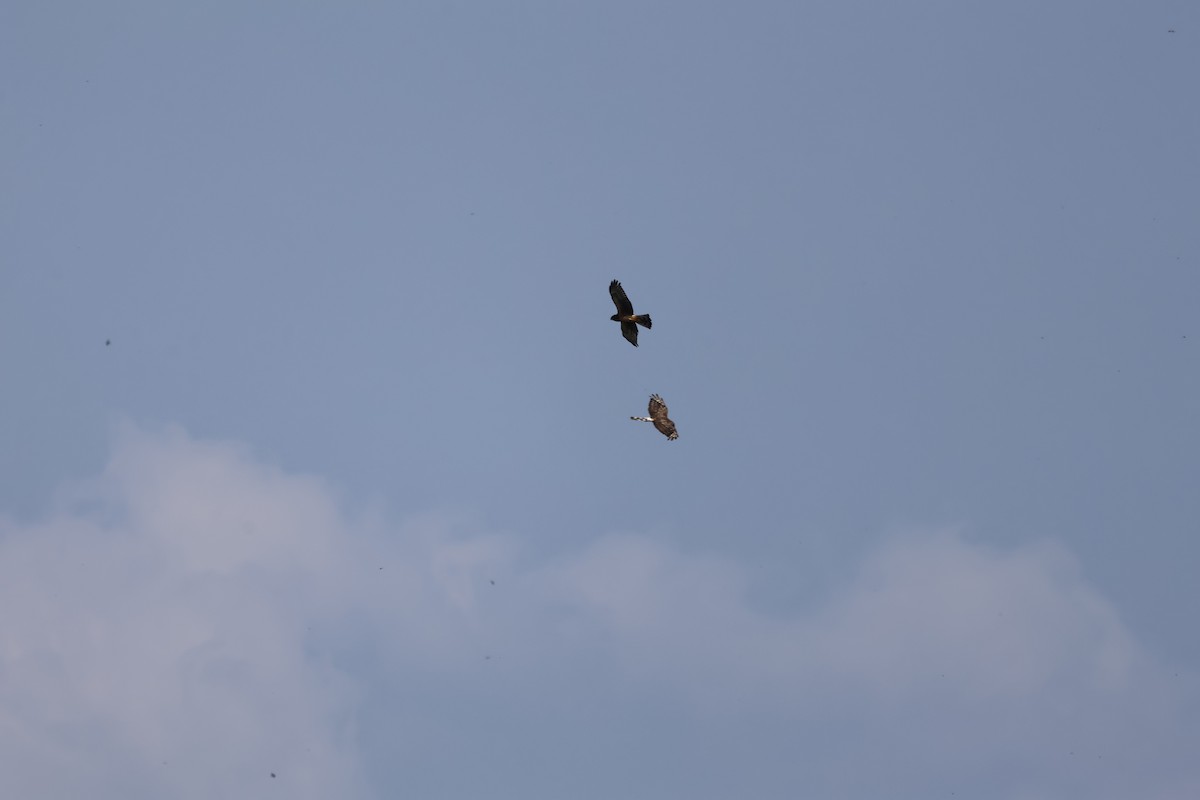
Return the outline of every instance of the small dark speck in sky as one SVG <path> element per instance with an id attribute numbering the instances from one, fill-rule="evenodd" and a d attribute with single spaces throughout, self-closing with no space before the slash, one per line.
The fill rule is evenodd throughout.
<path id="1" fill-rule="evenodd" d="M 494 580 L 490 580 L 490 584 L 493 585 L 495 585 L 495 581 Z"/>
<path id="2" fill-rule="evenodd" d="M 271 778 L 276 778 L 276 774 L 273 772 L 270 773 Z"/>
<path id="3" fill-rule="evenodd" d="M 111 341 L 110 339 L 106 339 L 105 344 L 105 346 L 109 346 L 111 345 Z"/>

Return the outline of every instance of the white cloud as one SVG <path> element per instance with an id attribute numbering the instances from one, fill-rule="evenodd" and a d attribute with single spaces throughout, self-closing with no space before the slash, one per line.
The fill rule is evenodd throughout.
<path id="1" fill-rule="evenodd" d="M 176 429 L 150 432 L 129 426 L 119 431 L 112 460 L 101 477 L 65 491 L 59 509 L 37 524 L 0 523 L 0 795 L 8 797 L 162 797 L 262 796 L 269 788 L 296 798 L 394 796 L 401 786 L 443 796 L 475 796 L 485 785 L 501 796 L 559 796 L 588 764 L 580 753 L 609 752 L 622 737 L 659 753 L 636 769 L 616 760 L 572 796 L 636 796 L 631 775 L 669 795 L 723 796 L 722 780 L 764 796 L 795 796 L 798 779 L 823 796 L 932 796 L 943 789 L 974 797 L 1191 797 L 1200 785 L 1189 744 L 1198 733 L 1193 675 L 1167 669 L 1141 648 L 1110 604 L 1090 587 L 1070 554 L 1052 543 L 999 552 L 946 532 L 892 538 L 870 556 L 854 581 L 814 607 L 771 616 L 747 602 L 751 574 L 725 556 L 684 553 L 638 535 L 606 535 L 583 551 L 547 559 L 521 550 L 519 538 L 465 533 L 471 522 L 428 516 L 393 525 L 368 515 L 349 516 L 333 489 L 317 478 L 284 474 L 236 445 L 195 441 Z M 553 764 L 569 773 L 553 783 Z M 690 768 L 671 767 L 671 752 Z"/>
<path id="2" fill-rule="evenodd" d="M 67 505 L 48 520 L 28 527 L 5 525 L 0 546 L 0 602 L 5 620 L 0 644 L 2 747 L 12 760 L 0 775 L 0 793 L 7 797 L 142 796 L 210 797 L 244 793 L 276 772 L 301 796 L 363 796 L 355 754 L 343 728 L 354 697 L 335 675 L 304 657 L 301 615 L 291 605 L 318 569 L 322 549 L 337 542 L 339 521 L 327 493 L 317 481 L 285 476 L 249 461 L 236 447 L 193 442 L 177 430 L 154 436 L 130 428 L 122 431 L 114 460 L 100 479 L 70 491 Z"/>

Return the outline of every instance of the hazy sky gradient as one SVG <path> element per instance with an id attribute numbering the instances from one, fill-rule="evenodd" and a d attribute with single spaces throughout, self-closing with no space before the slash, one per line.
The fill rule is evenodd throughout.
<path id="1" fill-rule="evenodd" d="M 1200 508 L 1200 158 L 1200 12 L 1190 3 L 510 3 L 4 5 L 0 20 L 0 362 L 6 410 L 0 424 L 0 795 L 19 797 L 480 797 L 1192 797 L 1198 794 Z M 621 339 L 605 286 L 616 277 L 655 323 L 636 350 Z M 666 398 L 682 437 L 674 443 L 630 420 L 654 391 Z"/>

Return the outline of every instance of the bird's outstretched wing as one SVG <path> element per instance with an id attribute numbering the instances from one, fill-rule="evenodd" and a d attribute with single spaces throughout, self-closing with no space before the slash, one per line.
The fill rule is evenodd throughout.
<path id="1" fill-rule="evenodd" d="M 610 294 L 620 316 L 624 317 L 633 315 L 634 313 L 632 304 L 625 292 L 619 281 L 613 279 L 609 285 Z"/>
<path id="2" fill-rule="evenodd" d="M 622 334 L 634 347 L 638 346 L 638 333 L 637 326 L 634 322 L 622 320 L 620 324 Z"/>
<path id="3" fill-rule="evenodd" d="M 666 417 L 668 413 L 668 408 L 660 395 L 654 394 L 650 396 L 648 407 L 648 413 L 652 419 L 658 418 L 659 416 Z"/>

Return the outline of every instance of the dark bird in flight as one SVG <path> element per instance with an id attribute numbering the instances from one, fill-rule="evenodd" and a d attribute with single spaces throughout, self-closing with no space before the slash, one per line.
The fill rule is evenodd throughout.
<path id="1" fill-rule="evenodd" d="M 631 303 L 619 281 L 613 280 L 610 284 L 609 291 L 618 312 L 609 319 L 620 322 L 622 335 L 634 346 L 638 346 L 637 338 L 638 336 L 637 325 L 641 325 L 648 329 L 652 327 L 651 317 L 647 314 L 635 314 Z"/>
<path id="2" fill-rule="evenodd" d="M 670 440 L 678 439 L 678 434 L 674 422 L 668 417 L 668 407 L 659 395 L 655 394 L 650 397 L 648 409 L 649 417 L 631 417 L 631 420 L 652 422 L 656 429 Z"/>

